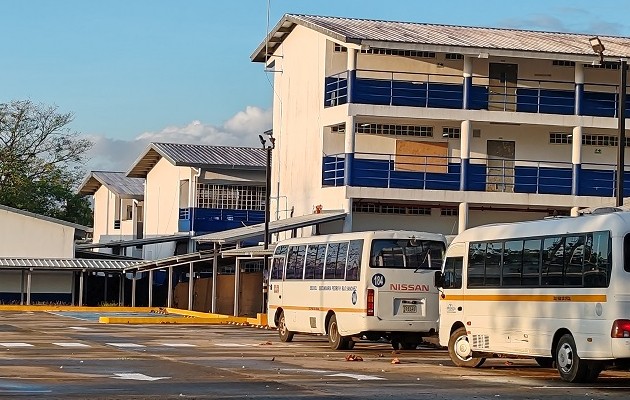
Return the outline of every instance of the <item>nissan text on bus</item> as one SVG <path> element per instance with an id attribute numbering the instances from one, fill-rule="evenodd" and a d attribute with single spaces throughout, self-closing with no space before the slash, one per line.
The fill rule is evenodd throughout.
<path id="1" fill-rule="evenodd" d="M 611 367 L 628 368 L 630 363 L 630 212 L 613 213 L 515 223 L 487 225 L 469 229 L 456 236 L 447 251 L 442 273 L 436 273 L 436 285 L 441 286 L 439 340 L 442 345 L 447 346 L 452 360 L 457 366 L 478 367 L 489 357 L 498 355 L 533 357 L 541 367 L 556 367 L 562 379 L 569 382 L 586 382 L 595 380 L 603 369 Z"/>
<path id="2" fill-rule="evenodd" d="M 359 338 L 364 336 L 370 340 L 388 339 L 396 349 L 413 349 L 420 343 L 423 335 L 435 334 L 438 326 L 438 295 L 433 276 L 441 267 L 446 242 L 443 235 L 423 232 L 401 231 L 370 231 L 316 236 L 291 239 L 277 243 L 269 276 L 268 315 L 269 325 L 278 328 L 281 341 L 290 343 L 295 333 L 327 334 L 330 345 L 334 350 L 351 349 Z"/>

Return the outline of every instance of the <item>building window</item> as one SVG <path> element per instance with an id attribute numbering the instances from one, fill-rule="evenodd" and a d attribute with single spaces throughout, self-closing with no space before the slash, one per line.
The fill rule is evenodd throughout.
<path id="1" fill-rule="evenodd" d="M 265 188 L 261 186 L 218 185 L 203 183 L 198 183 L 197 188 L 197 207 L 202 208 L 229 209 L 258 210 L 264 210 L 265 196 Z"/>
<path id="2" fill-rule="evenodd" d="M 441 216 L 457 216 L 458 214 L 458 209 L 456 208 L 441 208 L 440 213 L 441 211 Z"/>
<path id="3" fill-rule="evenodd" d="M 615 62 L 611 62 L 605 61 L 604 63 L 598 64 L 592 65 L 594 64 L 584 64 L 584 67 L 589 68 L 599 69 L 618 70 L 619 68 L 619 63 Z"/>
<path id="4" fill-rule="evenodd" d="M 575 66 L 575 62 L 574 61 L 560 60 L 553 60 L 552 63 L 553 66 L 558 66 L 573 67 Z"/>
<path id="5" fill-rule="evenodd" d="M 353 212 L 362 213 L 385 214 L 412 215 L 431 215 L 431 208 L 429 207 L 408 205 L 374 203 L 367 203 L 359 202 L 353 204 Z"/>
<path id="6" fill-rule="evenodd" d="M 436 58 L 436 53 L 434 52 L 408 50 L 390 49 L 378 48 L 361 49 L 361 53 L 367 54 L 388 55 L 404 56 L 408 57 L 427 58 Z"/>
<path id="7" fill-rule="evenodd" d="M 337 124 L 339 125 L 335 125 L 331 126 L 331 132 L 334 133 L 344 133 L 345 131 L 345 124 Z"/>
<path id="8" fill-rule="evenodd" d="M 334 52 L 347 52 L 347 48 L 346 47 L 341 45 L 337 43 L 334 43 Z"/>
<path id="9" fill-rule="evenodd" d="M 383 124 L 357 123 L 355 126 L 356 133 L 366 134 L 387 135 L 402 136 L 425 137 L 433 137 L 433 126 L 427 126 L 403 125 Z"/>
<path id="10" fill-rule="evenodd" d="M 446 53 L 445 55 L 445 59 L 448 60 L 460 60 L 464 58 L 462 54 L 452 53 Z"/>
<path id="11" fill-rule="evenodd" d="M 453 139 L 461 138 L 460 137 L 460 128 L 454 127 L 443 127 L 443 131 L 442 136 L 446 138 Z"/>
<path id="12" fill-rule="evenodd" d="M 549 143 L 552 144 L 571 144 L 572 142 L 572 134 L 562 133 L 555 132 L 557 133 L 550 133 L 549 136 Z"/>

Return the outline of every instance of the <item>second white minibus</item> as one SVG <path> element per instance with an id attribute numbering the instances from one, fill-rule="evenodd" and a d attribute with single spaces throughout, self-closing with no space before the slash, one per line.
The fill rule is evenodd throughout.
<path id="1" fill-rule="evenodd" d="M 448 348 L 452 360 L 457 366 L 479 367 L 487 357 L 498 355 L 525 356 L 535 358 L 539 365 L 546 367 L 556 366 L 562 379 L 569 382 L 594 381 L 605 367 L 630 367 L 630 212 L 615 212 L 606 214 L 482 226 L 466 230 L 455 238 L 447 250 L 442 274 L 436 274 L 436 285 L 441 286 L 439 342 Z"/>

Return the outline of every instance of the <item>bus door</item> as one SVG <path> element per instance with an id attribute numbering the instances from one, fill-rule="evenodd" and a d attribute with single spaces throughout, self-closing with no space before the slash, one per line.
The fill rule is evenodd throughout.
<path id="1" fill-rule="evenodd" d="M 269 319 L 273 318 L 276 309 L 283 305 L 282 298 L 283 280 L 287 247 L 288 246 L 277 246 L 271 264 L 271 268 L 269 272 L 268 297 L 268 305 Z"/>
<path id="2" fill-rule="evenodd" d="M 375 239 L 372 243 L 372 249 L 370 263 L 372 274 L 370 278 L 375 291 L 375 316 L 382 320 L 391 321 L 408 321 L 427 320 L 438 321 L 438 302 L 436 290 L 433 284 L 434 273 L 441 268 L 442 258 L 444 251 L 444 243 L 437 241 L 432 241 L 408 239 Z"/>
<path id="3" fill-rule="evenodd" d="M 457 321 L 464 321 L 465 315 L 464 296 L 462 280 L 462 274 L 465 251 L 466 247 L 464 243 L 454 243 L 449 247 L 444 264 L 442 293 L 440 293 L 440 317 L 442 326 L 450 326 Z"/>

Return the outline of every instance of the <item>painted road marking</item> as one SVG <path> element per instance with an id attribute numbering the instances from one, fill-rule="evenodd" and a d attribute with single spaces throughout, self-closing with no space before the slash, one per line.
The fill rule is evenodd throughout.
<path id="1" fill-rule="evenodd" d="M 215 346 L 222 347 L 258 347 L 258 345 L 256 344 L 249 344 L 229 343 L 214 343 Z"/>
<path id="2" fill-rule="evenodd" d="M 183 347 L 181 348 L 190 347 L 197 347 L 197 346 L 193 344 L 181 343 L 161 343 L 161 345 L 169 347 Z"/>
<path id="3" fill-rule="evenodd" d="M 116 373 L 110 378 L 127 380 L 150 381 L 154 381 L 164 379 L 170 379 L 170 377 L 152 377 L 144 374 L 138 373 Z"/>
<path id="4" fill-rule="evenodd" d="M 107 345 L 124 348 L 142 348 L 146 346 L 142 345 L 133 343 L 126 343 L 122 342 L 124 343 L 106 343 Z"/>
<path id="5" fill-rule="evenodd" d="M 78 327 L 73 326 L 69 327 L 70 329 L 79 330 L 90 330 L 90 328 L 84 327 Z"/>
<path id="6" fill-rule="evenodd" d="M 86 344 L 75 342 L 54 342 L 51 344 L 61 347 L 68 347 L 79 348 L 83 348 L 92 347 Z"/>
<path id="7" fill-rule="evenodd" d="M 325 376 L 332 377 L 346 377 L 355 379 L 360 381 L 367 380 L 386 380 L 386 378 L 384 378 L 376 376 L 357 374 L 343 373 L 338 373 L 334 374 L 330 374 Z"/>
<path id="8" fill-rule="evenodd" d="M 33 345 L 28 343 L 18 342 L 2 342 L 0 345 L 1 346 L 8 348 L 31 347 L 33 347 Z"/>

